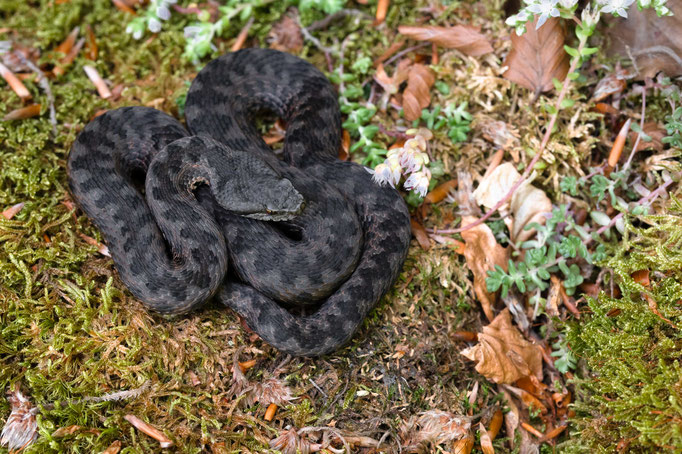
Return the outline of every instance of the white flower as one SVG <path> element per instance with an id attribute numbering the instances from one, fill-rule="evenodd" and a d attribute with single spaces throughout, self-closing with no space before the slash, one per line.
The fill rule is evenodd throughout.
<path id="1" fill-rule="evenodd" d="M 429 159 L 427 154 L 419 151 L 412 148 L 404 148 L 399 156 L 401 165 L 405 170 L 405 172 L 410 173 L 415 172 L 420 170 L 422 166 L 428 163 Z"/>
<path id="2" fill-rule="evenodd" d="M 191 39 L 195 37 L 201 31 L 201 27 L 197 26 L 188 26 L 184 28 L 184 34 L 185 38 L 189 38 Z"/>
<path id="3" fill-rule="evenodd" d="M 581 20 L 583 23 L 583 25 L 590 28 L 596 26 L 599 20 L 600 16 L 600 12 L 599 8 L 595 8 L 592 12 L 589 4 L 583 10 L 581 14 Z"/>
<path id="4" fill-rule="evenodd" d="M 161 29 L 162 25 L 160 21 L 154 17 L 153 17 L 149 19 L 148 24 L 148 29 L 153 33 L 158 33 Z"/>
<path id="5" fill-rule="evenodd" d="M 605 13 L 614 13 L 621 17 L 627 17 L 626 9 L 635 1 L 633 0 L 608 0 L 605 2 L 601 3 L 605 6 L 602 6 L 601 11 Z"/>
<path id="6" fill-rule="evenodd" d="M 539 2 L 533 4 L 527 7 L 526 9 L 531 12 L 536 14 L 540 14 L 536 27 L 537 29 L 544 24 L 546 20 L 550 17 L 559 17 L 559 11 L 556 7 L 558 0 L 539 0 Z"/>
<path id="7" fill-rule="evenodd" d="M 424 169 L 417 172 L 412 173 L 407 179 L 403 185 L 406 190 L 413 190 L 422 197 L 424 197 L 428 190 L 431 175 L 429 169 Z"/>
<path id="8" fill-rule="evenodd" d="M 168 7 L 165 3 L 162 3 L 156 10 L 156 16 L 160 19 L 165 21 L 166 20 L 170 19 L 170 15 L 171 15 L 170 11 Z"/>

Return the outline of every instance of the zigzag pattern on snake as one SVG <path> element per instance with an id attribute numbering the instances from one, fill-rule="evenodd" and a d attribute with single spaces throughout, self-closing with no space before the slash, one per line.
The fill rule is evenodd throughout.
<path id="1" fill-rule="evenodd" d="M 396 189 L 376 185 L 364 166 L 336 159 L 341 137 L 340 115 L 335 90 L 323 74 L 306 61 L 285 53 L 264 49 L 245 49 L 213 60 L 195 77 L 187 97 L 185 112 L 189 132 L 174 118 L 150 108 L 131 107 L 112 110 L 90 122 L 74 143 L 68 161 L 69 183 L 75 199 L 104 235 L 122 281 L 148 308 L 167 314 L 185 313 L 214 296 L 241 315 L 252 330 L 276 348 L 293 355 L 312 356 L 333 352 L 351 338 L 367 314 L 394 283 L 405 259 L 410 237 L 409 213 Z M 278 115 L 287 125 L 282 159 L 277 158 L 259 135 L 253 119 L 264 111 Z"/>

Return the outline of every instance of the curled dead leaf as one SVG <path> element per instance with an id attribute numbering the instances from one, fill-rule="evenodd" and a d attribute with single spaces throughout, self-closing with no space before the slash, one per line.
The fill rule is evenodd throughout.
<path id="1" fill-rule="evenodd" d="M 483 332 L 479 334 L 479 343 L 472 347 L 465 349 L 461 352 L 467 358 L 476 362 L 476 370 L 487 378 L 497 383 L 512 383 L 521 378 L 533 375 L 540 380 L 542 379 L 542 354 L 538 347 L 524 339 L 521 333 L 512 324 L 509 310 L 505 309 L 495 318 L 491 324 L 483 328 Z"/>
<path id="2" fill-rule="evenodd" d="M 431 26 L 403 26 L 398 27 L 398 32 L 418 41 L 428 41 L 442 47 L 456 49 L 470 56 L 478 56 L 493 52 L 493 48 L 488 39 L 480 31 L 480 27 L 465 25 L 457 25 L 449 27 Z"/>
<path id="3" fill-rule="evenodd" d="M 426 66 L 422 64 L 415 64 L 410 67 L 408 75 L 408 84 L 403 94 L 403 101 L 402 105 L 405 113 L 405 117 L 409 122 L 420 118 L 422 109 L 426 108 L 430 103 L 430 88 L 435 82 L 435 78 L 433 72 Z"/>
<path id="4" fill-rule="evenodd" d="M 508 68 L 502 76 L 530 90 L 537 94 L 551 90 L 553 86 L 552 78 L 563 81 L 569 69 L 569 57 L 563 48 L 565 41 L 565 31 L 558 18 L 550 18 L 537 30 L 534 21 L 526 24 L 527 32 L 520 36 L 513 32 L 511 36 L 512 48 L 504 62 Z"/>
<path id="5" fill-rule="evenodd" d="M 545 214 L 552 211 L 551 201 L 543 191 L 533 186 L 527 181 L 522 183 L 514 193 L 508 205 L 501 206 L 499 211 L 503 213 L 511 211 L 512 216 L 504 219 L 510 231 L 510 239 L 515 243 L 526 241 L 535 234 L 535 229 L 525 230 L 526 226 L 534 222 L 543 225 L 546 219 Z M 521 176 L 512 163 L 503 163 L 497 167 L 481 181 L 478 187 L 474 192 L 474 196 L 478 204 L 482 205 L 489 209 L 496 205 L 501 198 L 505 196 Z"/>
<path id="6" fill-rule="evenodd" d="M 431 243 L 428 235 L 422 224 L 418 221 L 414 219 L 411 219 L 411 227 L 413 236 L 416 238 L 420 246 L 424 251 L 430 249 Z"/>
<path id="7" fill-rule="evenodd" d="M 298 22 L 288 15 L 283 15 L 279 21 L 273 25 L 268 37 L 270 48 L 291 53 L 297 53 L 303 48 L 303 36 Z"/>
<path id="8" fill-rule="evenodd" d="M 466 245 L 464 253 L 466 259 L 467 265 L 474 275 L 474 291 L 489 321 L 492 321 L 494 317 L 492 308 L 496 300 L 496 294 L 488 292 L 486 284 L 487 272 L 495 269 L 495 264 L 507 269 L 508 257 L 508 250 L 497 243 L 491 229 L 484 223 L 461 233 Z M 468 225 L 476 220 L 474 217 L 466 216 L 462 220 L 462 225 Z"/>

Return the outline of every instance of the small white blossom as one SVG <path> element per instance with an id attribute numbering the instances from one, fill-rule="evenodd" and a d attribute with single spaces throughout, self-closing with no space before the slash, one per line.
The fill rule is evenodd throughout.
<path id="1" fill-rule="evenodd" d="M 564 8 L 568 10 L 571 10 L 576 5 L 578 0 L 559 0 L 559 4 Z"/>
<path id="2" fill-rule="evenodd" d="M 171 15 L 170 11 L 168 7 L 165 3 L 162 3 L 156 10 L 156 16 L 160 19 L 166 21 L 164 20 L 169 20 Z"/>
<path id="3" fill-rule="evenodd" d="M 543 25 L 549 17 L 558 17 L 560 13 L 556 6 L 558 0 L 538 0 L 540 2 L 534 3 L 526 8 L 530 12 L 540 15 L 537 22 L 536 29 Z"/>
<path id="4" fill-rule="evenodd" d="M 184 28 L 184 36 L 187 38 L 193 38 L 201 31 L 201 27 L 197 26 L 188 26 Z"/>
<path id="5" fill-rule="evenodd" d="M 373 175 L 372 180 L 381 186 L 387 182 L 393 186 L 391 172 L 388 166 L 384 163 L 378 165 L 373 169 L 367 168 L 367 171 Z"/>
<path id="6" fill-rule="evenodd" d="M 614 13 L 621 17 L 627 17 L 626 9 L 635 1 L 633 0 L 609 0 L 603 3 L 604 6 L 601 7 L 601 11 L 605 13 Z"/>
<path id="7" fill-rule="evenodd" d="M 429 162 L 429 159 L 427 154 L 411 148 L 404 148 L 400 154 L 400 163 L 407 173 L 412 173 L 420 170 L 423 166 Z"/>
<path id="8" fill-rule="evenodd" d="M 156 33 L 160 32 L 162 26 L 160 21 L 157 18 L 153 17 L 149 19 L 148 24 L 148 28 L 152 33 Z"/>
<path id="9" fill-rule="evenodd" d="M 598 23 L 600 16 L 600 12 L 599 8 L 595 8 L 592 12 L 589 4 L 583 10 L 581 14 L 581 20 L 586 27 L 594 27 Z"/>
<path id="10" fill-rule="evenodd" d="M 417 172 L 412 173 L 407 179 L 403 185 L 405 189 L 409 190 L 413 190 L 422 197 L 424 197 L 428 190 L 431 175 L 429 169 L 424 169 Z"/>

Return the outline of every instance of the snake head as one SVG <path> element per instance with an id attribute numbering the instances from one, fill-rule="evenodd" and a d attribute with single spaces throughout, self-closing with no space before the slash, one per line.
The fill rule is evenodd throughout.
<path id="1" fill-rule="evenodd" d="M 225 153 L 225 147 L 221 147 L 223 151 L 220 161 L 219 167 L 214 174 L 216 184 L 211 184 L 211 188 L 216 201 L 225 209 L 235 214 L 254 219 L 266 221 L 283 221 L 290 220 L 300 214 L 304 207 L 304 197 L 298 192 L 290 181 L 282 176 L 266 162 L 252 153 L 230 150 Z"/>

